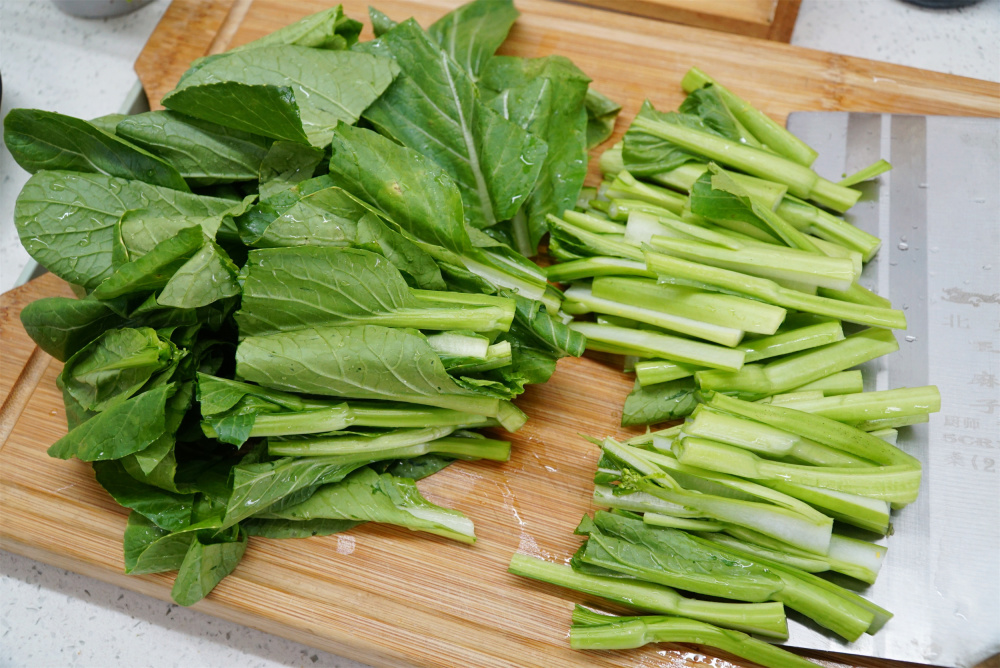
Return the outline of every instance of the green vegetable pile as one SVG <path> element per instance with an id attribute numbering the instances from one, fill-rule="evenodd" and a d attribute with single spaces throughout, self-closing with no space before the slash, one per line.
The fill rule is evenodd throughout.
<path id="1" fill-rule="evenodd" d="M 4 138 L 16 161 L 33 174 L 17 200 L 15 222 L 25 249 L 50 271 L 79 288 L 81 299 L 47 298 L 25 307 L 21 321 L 38 346 L 66 364 L 59 378 L 70 432 L 50 447 L 51 456 L 91 461 L 98 481 L 130 513 L 124 540 L 127 573 L 178 571 L 172 597 L 187 606 L 203 598 L 242 558 L 249 535 L 282 538 L 329 535 L 371 520 L 472 543 L 476 535 L 468 517 L 424 500 L 414 483 L 459 459 L 508 460 L 511 444 L 470 431 L 486 426 L 517 430 L 527 417 L 510 402 L 529 384 L 547 381 L 559 357 L 582 355 L 585 337 L 565 326 L 560 293 L 548 284 L 543 270 L 525 257 L 547 230 L 546 217 L 574 206 L 584 180 L 588 148 L 609 137 L 619 107 L 589 88 L 589 79 L 564 57 L 525 59 L 494 55 L 518 15 L 510 0 L 475 0 L 423 30 L 413 19 L 397 24 L 372 9 L 377 40 L 358 44 L 362 25 L 336 9 L 320 12 L 250 44 L 196 61 L 163 101 L 166 111 L 84 120 L 38 110 L 15 109 L 5 119 Z"/>
<path id="2" fill-rule="evenodd" d="M 849 187 L 890 168 L 883 160 L 834 185 L 809 169 L 817 153 L 696 68 L 681 82 L 688 95 L 677 112 L 663 113 L 646 103 L 619 144 L 601 155 L 604 180 L 599 189 L 585 189 L 575 209 L 549 217 L 550 280 L 566 284 L 564 311 L 581 317 L 570 326 L 587 337 L 587 349 L 621 355 L 637 380 L 622 413 L 622 426 L 648 425 L 686 417 L 685 423 L 620 443 L 606 438 L 595 477 L 594 504 L 604 509 L 584 518 L 576 532 L 588 538 L 566 566 L 519 554 L 511 559 L 510 572 L 599 596 L 653 616 L 619 617 L 576 607 L 569 642 L 578 649 L 624 649 L 664 641 L 707 644 L 770 667 L 801 666 L 810 663 L 753 637 L 787 640 L 785 605 L 848 641 L 879 631 L 892 614 L 816 573 L 838 573 L 868 586 L 876 581 L 886 548 L 855 535 L 887 536 L 891 512 L 916 500 L 922 473 L 920 461 L 895 446 L 898 428 L 925 421 L 941 404 L 934 386 L 863 393 L 862 373 L 853 367 L 899 349 L 891 328 L 906 328 L 904 314 L 857 282 L 864 263 L 876 254 L 880 242 L 829 211 L 845 213 L 862 194 Z"/>
<path id="3" fill-rule="evenodd" d="M 585 189 L 575 209 L 549 216 L 549 254 L 562 263 L 549 267 L 548 279 L 567 285 L 563 310 L 584 317 L 570 326 L 587 337 L 587 349 L 626 355 L 626 370 L 635 373 L 636 383 L 623 408 L 622 426 L 649 425 L 686 416 L 697 406 L 696 391 L 718 391 L 751 400 L 793 401 L 861 393 L 861 373 L 850 368 L 899 349 L 890 329 L 906 327 L 904 313 L 858 283 L 864 263 L 876 254 L 881 242 L 838 216 L 855 204 L 862 193 L 850 186 L 885 172 L 890 166 L 883 160 L 836 184 L 821 178 L 809 167 L 818 155 L 785 129 L 697 69 L 690 70 L 681 83 L 688 95 L 677 112 L 660 112 L 646 102 L 619 144 L 603 153 L 600 163 L 605 179 L 599 189 Z M 894 412 L 865 417 L 867 428 L 888 428 L 926 420 L 926 411 Z"/>
<path id="4" fill-rule="evenodd" d="M 521 554 L 512 556 L 510 572 L 591 594 L 658 616 L 617 617 L 577 608 L 570 633 L 571 646 L 581 649 L 625 649 L 653 642 L 690 642 L 716 647 L 761 664 L 778 668 L 809 665 L 808 661 L 752 637 L 787 640 L 786 606 L 848 641 L 879 631 L 892 616 L 890 612 L 814 573 L 844 574 L 864 586 L 875 582 L 886 552 L 883 546 L 855 537 L 858 528 L 881 537 L 890 532 L 890 512 L 916 500 L 921 480 L 921 462 L 894 445 L 896 430 L 883 430 L 880 437 L 852 425 L 866 414 L 856 406 L 822 400 L 809 412 L 770 403 L 752 402 L 708 392 L 686 423 L 620 443 L 606 438 L 595 477 L 594 504 L 603 508 L 582 520 L 576 532 L 588 538 L 566 566 Z M 929 411 L 940 401 L 935 390 L 871 392 L 869 404 L 921 401 Z M 675 588 L 696 595 L 684 598 Z"/>

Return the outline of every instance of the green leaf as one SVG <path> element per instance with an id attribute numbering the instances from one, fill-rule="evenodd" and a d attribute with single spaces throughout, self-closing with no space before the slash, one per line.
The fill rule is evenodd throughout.
<path id="1" fill-rule="evenodd" d="M 333 135 L 330 173 L 349 192 L 376 207 L 408 233 L 425 242 L 440 246 L 460 255 L 473 252 L 473 246 L 464 225 L 461 193 L 449 176 L 430 158 L 370 131 L 341 125 Z"/>
<path id="2" fill-rule="evenodd" d="M 116 129 L 119 122 L 128 117 L 127 115 L 114 113 L 98 117 L 90 120 L 90 124 L 106 133 L 113 135 L 117 134 Z"/>
<path id="3" fill-rule="evenodd" d="M 195 498 L 194 494 L 180 494 L 164 490 L 135 480 L 119 461 L 100 461 L 93 464 L 98 483 L 121 505 L 140 513 L 161 528 L 172 531 L 182 529 L 190 525 Z"/>
<path id="4" fill-rule="evenodd" d="M 81 300 L 61 297 L 48 297 L 31 302 L 22 309 L 20 316 L 22 324 L 29 335 L 40 348 L 60 361 L 66 360 L 105 331 L 123 325 L 124 319 L 112 311 L 105 303 L 92 299 Z"/>
<path id="5" fill-rule="evenodd" d="M 717 87 L 710 85 L 691 92 L 681 104 L 678 110 L 681 114 L 685 114 L 699 118 L 704 125 L 722 136 L 738 141 L 743 141 L 743 137 L 740 124 L 725 104 L 720 95 Z"/>
<path id="6" fill-rule="evenodd" d="M 207 216 L 220 215 L 233 209 L 234 203 L 228 200 L 201 196 L 104 175 L 54 171 L 43 171 L 31 177 L 18 196 L 14 217 L 19 236 L 28 253 L 41 264 L 66 281 L 92 290 L 111 274 L 114 228 L 127 210 L 142 210 L 145 216 L 176 216 L 182 221 L 185 216 Z"/>
<path id="7" fill-rule="evenodd" d="M 678 380 L 666 382 L 644 387 L 637 382 L 625 401 L 621 422 L 622 426 L 645 426 L 667 421 L 680 419 L 690 414 L 698 404 L 696 396 L 697 387 L 691 378 L 683 378 Z"/>
<path id="8" fill-rule="evenodd" d="M 274 45 L 227 53 L 205 61 L 182 79 L 177 89 L 163 99 L 164 106 L 208 120 L 279 139 L 308 143 L 321 147 L 328 144 L 334 127 L 340 122 L 355 123 L 367 107 L 384 92 L 399 72 L 398 66 L 389 58 L 351 51 L 317 49 L 292 45 Z M 301 118 L 300 133 L 304 131 L 305 137 L 282 130 L 282 136 L 232 124 L 218 119 L 223 113 L 229 116 L 230 100 L 219 98 L 217 90 L 195 110 L 180 108 L 177 103 L 189 90 L 222 83 L 281 88 L 286 108 L 296 104 Z M 262 99 L 261 91 L 243 90 L 243 94 L 254 93 L 243 101 L 244 109 L 250 112 L 255 97 Z M 270 114 L 265 107 L 257 111 L 269 121 Z M 286 112 L 287 126 L 295 125 Z M 270 99 L 268 106 L 277 106 L 277 99 Z"/>
<path id="9" fill-rule="evenodd" d="M 144 150 L 100 129 L 86 121 L 52 112 L 24 109 L 14 109 L 9 112 L 4 121 L 4 140 L 13 157 L 23 168 L 32 173 L 42 170 L 60 170 L 95 173 L 146 182 L 150 184 L 187 192 L 188 186 L 178 171 L 169 164 Z"/>
<path id="10" fill-rule="evenodd" d="M 180 605 L 189 606 L 195 604 L 210 593 L 218 583 L 235 569 L 245 552 L 247 544 L 247 535 L 240 531 L 234 540 L 219 542 L 206 542 L 201 536 L 197 536 L 190 546 L 181 564 L 171 592 L 172 599 Z"/>
<path id="11" fill-rule="evenodd" d="M 158 304 L 185 309 L 191 309 L 207 305 L 222 299 L 239 295 L 240 287 L 237 277 L 239 270 L 220 247 L 210 240 L 206 239 L 204 245 L 173 274 L 157 298 Z"/>
<path id="12" fill-rule="evenodd" d="M 474 227 L 488 227 L 512 217 L 531 191 L 545 157 L 546 144 L 490 109 L 482 102 L 472 78 L 411 19 L 386 32 L 370 50 L 393 55 L 403 73 L 363 115 L 380 131 L 436 162 L 458 184 L 465 207 L 466 220 Z"/>
<path id="13" fill-rule="evenodd" d="M 301 398 L 296 395 L 276 391 L 247 383 L 222 378 L 199 372 L 198 377 L 197 396 L 202 414 L 206 416 L 225 412 L 233 408 L 246 396 L 255 396 L 286 409 L 294 411 L 300 411 L 305 409 L 305 405 Z"/>
<path id="14" fill-rule="evenodd" d="M 478 79 L 487 63 L 506 38 L 510 29 L 519 15 L 511 0 L 473 0 L 446 14 L 428 28 L 427 32 L 453 60 L 461 66 L 474 80 Z"/>
<path id="15" fill-rule="evenodd" d="M 138 452 L 151 444 L 166 432 L 165 414 L 167 401 L 177 390 L 177 385 L 173 383 L 137 395 L 98 414 L 72 430 L 53 444 L 48 451 L 49 455 L 62 459 L 68 459 L 74 456 L 84 461 L 118 459 L 134 452 Z"/>
<path id="16" fill-rule="evenodd" d="M 585 103 L 587 115 L 587 148 L 591 149 L 607 140 L 613 133 L 616 119 L 621 110 L 621 106 L 593 88 L 588 88 Z"/>
<path id="17" fill-rule="evenodd" d="M 283 85 L 250 84 L 237 81 L 222 80 L 188 85 L 168 93 L 160 102 L 169 109 L 247 133 L 260 135 L 274 139 L 308 143 L 301 116 L 301 112 L 292 89 Z"/>
<path id="18" fill-rule="evenodd" d="M 624 168 L 636 177 L 650 176 L 675 169 L 688 162 L 704 162 L 704 157 L 681 148 L 669 141 L 649 134 L 632 125 L 625 134 L 623 152 Z M 698 117 L 674 112 L 660 112 L 654 109 L 647 99 L 643 104 L 637 117 L 648 118 L 652 120 L 679 125 L 718 136 L 715 130 L 701 121 Z"/>
<path id="19" fill-rule="evenodd" d="M 109 330 L 70 358 L 60 374 L 65 388 L 86 410 L 103 411 L 131 397 L 156 373 L 166 367 L 174 356 L 175 349 L 169 342 L 161 341 L 155 330 L 148 328 L 137 329 L 124 328 Z"/>
<path id="20" fill-rule="evenodd" d="M 366 250 L 306 247 L 291 249 L 267 249 L 251 251 L 243 288 L 242 308 L 235 317 L 242 337 L 253 336 L 323 325 L 380 324 L 392 327 L 410 327 L 433 330 L 461 329 L 479 331 L 505 330 L 510 324 L 514 303 L 497 299 L 498 305 L 448 304 L 444 300 L 450 293 L 441 293 L 441 303 L 430 303 L 413 295 L 402 276 L 383 256 Z"/>
<path id="21" fill-rule="evenodd" d="M 375 37 L 379 37 L 390 30 L 395 27 L 398 23 L 389 18 L 387 15 L 373 7 L 369 6 L 368 10 L 370 19 Z"/>
<path id="22" fill-rule="evenodd" d="M 236 226 L 231 217 L 242 215 L 249 207 L 257 196 L 249 195 L 241 201 L 214 199 L 215 203 L 227 202 L 225 208 L 217 207 L 211 215 L 163 215 L 160 211 L 133 210 L 125 211 L 119 222 L 118 233 L 113 250 L 119 263 L 132 261 L 153 250 L 157 245 L 178 235 L 182 230 L 196 225 L 201 227 L 205 237 L 214 240 L 229 233 Z M 115 264 L 116 270 L 120 264 Z"/>
<path id="23" fill-rule="evenodd" d="M 384 474 L 379 475 L 367 466 L 353 473 L 341 482 L 322 486 L 306 501 L 270 514 L 283 519 L 313 520 L 318 519 L 337 519 L 380 522 L 432 533 L 468 543 L 475 543 L 475 537 L 472 522 L 458 511 L 441 508 L 423 498 L 412 480 Z"/>
<path id="24" fill-rule="evenodd" d="M 299 183 L 312 177 L 314 170 L 324 157 L 323 150 L 304 144 L 276 140 L 259 166 L 260 198 L 266 199 Z"/>
<path id="25" fill-rule="evenodd" d="M 233 468 L 233 487 L 227 505 L 223 527 L 229 527 L 249 517 L 265 511 L 284 499 L 291 497 L 297 501 L 302 500 L 295 495 L 307 497 L 320 485 L 339 481 L 353 471 L 365 465 L 365 461 L 344 462 L 342 457 L 325 457 L 283 458 L 268 462 L 240 464 Z"/>
<path id="26" fill-rule="evenodd" d="M 176 236 L 164 240 L 156 245 L 151 251 L 132 261 L 123 264 L 94 290 L 93 295 L 97 299 L 108 300 L 123 296 L 156 290 L 166 286 L 175 272 L 197 253 L 207 240 L 202 228 L 198 225 L 180 230 Z"/>
<path id="27" fill-rule="evenodd" d="M 397 400 L 470 412 L 495 417 L 499 407 L 496 401 L 459 386 L 447 373 L 439 358 L 422 335 L 413 330 L 364 325 L 360 326 L 320 327 L 244 339 L 237 349 L 237 372 L 243 379 L 280 390 L 349 398 Z"/>
<path id="28" fill-rule="evenodd" d="M 293 45 L 323 49 L 338 50 L 348 48 L 356 42 L 362 29 L 362 23 L 344 16 L 342 4 L 333 8 L 327 9 L 308 16 L 254 41 L 232 49 L 227 53 L 232 53 L 257 48 L 276 45 Z"/>
<path id="29" fill-rule="evenodd" d="M 116 127 L 119 135 L 159 156 L 177 169 L 187 182 L 196 187 L 222 183 L 253 180 L 258 177 L 259 169 L 271 143 L 271 139 L 171 111 L 155 111 L 124 117 Z"/>
<path id="30" fill-rule="evenodd" d="M 496 93 L 488 102 L 495 111 L 546 142 L 548 150 L 536 184 L 523 208 L 527 218 L 529 245 L 533 255 L 541 238 L 548 230 L 546 214 L 562 215 L 563 210 L 574 208 L 587 172 L 587 117 L 584 103 L 590 79 L 567 59 L 559 56 L 531 59 L 498 56 L 490 60 L 483 74 L 481 86 Z"/>
<path id="31" fill-rule="evenodd" d="M 640 520 L 632 519 L 599 510 L 595 515 L 582 559 L 586 563 L 654 582 L 702 594 L 755 602 L 771 600 L 783 587 L 783 581 L 766 569 L 750 561 L 736 558 L 701 542 L 681 531 L 663 528 L 651 528 Z"/>
<path id="32" fill-rule="evenodd" d="M 516 297 L 516 309 L 515 320 L 510 331 L 522 344 L 544 350 L 558 357 L 571 356 L 578 357 L 583 354 L 586 344 L 586 338 L 566 325 L 557 317 L 549 313 L 546 307 L 536 301 Z"/>
<path id="33" fill-rule="evenodd" d="M 139 512 L 133 512 L 129 515 L 123 539 L 125 573 L 137 575 L 175 570 L 179 568 L 196 534 L 192 531 L 172 532 L 162 529 Z"/>

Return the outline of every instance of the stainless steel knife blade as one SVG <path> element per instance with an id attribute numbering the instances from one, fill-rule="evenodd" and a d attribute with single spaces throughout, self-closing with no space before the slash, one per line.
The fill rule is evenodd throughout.
<path id="1" fill-rule="evenodd" d="M 804 111 L 790 115 L 787 127 L 819 152 L 815 170 L 834 182 L 883 157 L 894 165 L 890 172 L 859 186 L 865 194 L 847 218 L 884 241 L 880 252 L 866 267 L 860 283 L 886 297 L 907 313 L 908 329 L 897 333 L 901 351 L 864 366 L 867 391 L 936 384 L 942 394 L 942 409 L 925 424 L 900 429 L 899 445 L 922 460 L 924 471 L 919 501 L 893 514 L 894 534 L 879 542 L 889 547 L 878 582 L 860 593 L 896 615 L 879 633 L 848 644 L 807 624 L 790 620 L 790 646 L 963 668 L 977 665 L 1000 652 L 1000 119 Z"/>

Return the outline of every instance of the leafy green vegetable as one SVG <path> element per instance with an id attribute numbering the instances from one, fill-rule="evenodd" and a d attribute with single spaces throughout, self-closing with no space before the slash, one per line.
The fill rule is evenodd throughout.
<path id="1" fill-rule="evenodd" d="M 270 148 L 260 165 L 259 177 L 261 198 L 266 199 L 311 177 L 324 156 L 324 152 L 320 149 L 295 142 L 276 141 Z"/>
<path id="2" fill-rule="evenodd" d="M 175 348 L 168 341 L 162 341 L 154 330 L 149 328 L 136 329 L 124 328 L 107 331 L 88 346 L 71 357 L 66 363 L 61 374 L 63 386 L 86 410 L 103 411 L 131 397 L 156 373 L 165 368 L 174 355 Z"/>
<path id="3" fill-rule="evenodd" d="M 235 539 L 209 542 L 198 536 L 193 540 L 180 566 L 171 593 L 172 598 L 181 605 L 192 605 L 206 596 L 219 582 L 236 568 L 246 549 L 248 536 L 241 532 L 236 535 Z"/>
<path id="4" fill-rule="evenodd" d="M 81 300 L 61 297 L 47 297 L 27 304 L 21 312 L 21 321 L 30 337 L 38 344 L 40 348 L 60 361 L 66 361 L 74 354 L 105 331 L 117 327 L 123 323 L 123 318 L 102 302 L 92 299 Z"/>
<path id="5" fill-rule="evenodd" d="M 161 305 L 187 309 L 201 307 L 226 298 L 240 295 L 240 286 L 237 280 L 238 269 L 225 252 L 211 240 L 206 239 L 201 248 L 172 274 L 157 298 L 157 302 Z"/>
<path id="6" fill-rule="evenodd" d="M 15 207 L 15 223 L 20 238 L 29 254 L 55 274 L 69 282 L 93 289 L 112 273 L 111 256 L 115 225 L 127 210 L 141 210 L 148 216 L 208 216 L 221 215 L 233 209 L 234 203 L 228 200 L 201 196 L 105 175 L 62 171 L 43 171 L 31 177 L 19 195 Z"/>
<path id="7" fill-rule="evenodd" d="M 254 41 L 230 50 L 230 53 L 274 45 L 294 45 L 321 49 L 340 50 L 348 48 L 356 42 L 362 29 L 362 23 L 344 16 L 342 4 L 332 8 L 315 13 Z"/>
<path id="8" fill-rule="evenodd" d="M 691 643 L 722 649 L 732 654 L 770 668 L 805 668 L 818 665 L 794 654 L 740 632 L 719 628 L 696 620 L 665 616 L 623 617 L 592 613 L 576 605 L 573 615 L 574 623 L 570 630 L 570 645 L 575 649 L 604 650 L 637 648 L 652 642 L 672 642 Z"/>
<path id="9" fill-rule="evenodd" d="M 439 330 L 504 331 L 510 327 L 516 305 L 510 300 L 495 298 L 496 304 L 475 307 L 467 305 L 443 305 L 433 307 L 412 294 L 401 274 L 382 256 L 363 250 L 323 248 L 252 250 L 245 280 L 242 308 L 236 317 L 242 336 L 255 336 L 322 325 L 378 324 L 388 326 Z"/>
<path id="10" fill-rule="evenodd" d="M 158 186 L 189 192 L 188 185 L 174 167 L 144 150 L 100 129 L 85 121 L 53 112 L 23 109 L 14 109 L 4 119 L 4 141 L 17 163 L 32 174 L 40 170 L 63 170 L 95 173 L 142 181 Z"/>
<path id="11" fill-rule="evenodd" d="M 473 0 L 444 15 L 427 29 L 428 35 L 438 43 L 443 50 L 475 80 L 479 78 L 495 52 L 503 42 L 519 14 L 511 0 Z"/>
<path id="12" fill-rule="evenodd" d="M 527 245 L 517 244 L 523 255 L 533 255 L 542 236 L 548 231 L 546 217 L 549 213 L 558 215 L 573 207 L 587 172 L 586 110 L 584 104 L 590 79 L 567 59 L 557 56 L 535 59 L 524 59 L 508 57 L 494 57 L 489 61 L 479 85 L 496 93 L 492 99 L 487 98 L 491 108 L 545 142 L 548 149 L 534 188 L 523 206 L 527 227 Z M 515 238 L 518 233 L 517 221 L 515 217 Z"/>
<path id="13" fill-rule="evenodd" d="M 194 187 L 257 179 L 261 162 L 267 154 L 271 139 L 171 111 L 154 111 L 125 117 L 117 124 L 116 132 L 120 136 L 160 157 L 177 169 L 187 182 Z"/>
<path id="14" fill-rule="evenodd" d="M 179 389 L 173 382 L 115 404 L 72 430 L 51 446 L 48 451 L 50 456 L 66 459 L 73 457 L 86 461 L 117 459 L 144 449 L 166 432 L 165 414 L 167 400 Z"/>
<path id="15" fill-rule="evenodd" d="M 238 374 L 247 380 L 280 390 L 352 398 L 398 400 L 477 413 L 491 417 L 500 417 L 503 406 L 497 399 L 457 384 L 446 372 L 439 358 L 422 336 L 412 330 L 396 329 L 372 325 L 344 327 L 320 327 L 244 339 L 237 351 Z"/>
<path id="16" fill-rule="evenodd" d="M 681 418 L 690 414 L 698 404 L 695 383 L 688 378 L 643 387 L 637 382 L 625 401 L 621 420 L 622 426 L 644 426 Z"/>
<path id="17" fill-rule="evenodd" d="M 355 472 L 339 483 L 323 486 L 307 500 L 271 514 L 280 518 L 301 520 L 334 519 L 357 521 L 376 521 L 431 533 L 467 543 L 475 543 L 472 522 L 461 513 L 436 506 L 422 497 L 412 480 L 385 474 L 380 475 L 366 467 Z"/>
<path id="18" fill-rule="evenodd" d="M 587 148 L 591 149 L 606 141 L 613 133 L 616 119 L 621 110 L 620 105 L 593 88 L 588 88 L 585 100 L 585 107 L 587 115 Z"/>
<path id="19" fill-rule="evenodd" d="M 204 61 L 183 78 L 175 91 L 164 97 L 163 106 L 228 126 L 227 97 L 220 95 L 237 89 L 206 90 L 204 86 L 242 84 L 244 97 L 241 112 L 247 114 L 254 111 L 261 117 L 267 117 L 280 107 L 278 100 L 283 99 L 286 110 L 296 106 L 302 122 L 298 133 L 290 132 L 294 123 L 290 113 L 283 114 L 289 130 L 256 133 L 275 138 L 302 142 L 305 136 L 313 146 L 325 147 L 338 122 L 355 123 L 365 109 L 383 93 L 399 72 L 399 68 L 388 58 L 347 50 L 331 50 L 284 44 L 278 44 L 235 51 Z M 201 103 L 192 108 L 193 100 L 186 99 L 194 92 L 201 92 L 205 101 L 212 100 L 212 107 Z M 254 128 L 231 126 L 253 132 Z"/>
<path id="20" fill-rule="evenodd" d="M 392 56 L 403 74 L 364 112 L 364 117 L 382 133 L 427 157 L 440 166 L 457 183 L 464 205 L 464 218 L 475 227 L 488 227 L 512 217 L 531 192 L 545 157 L 546 144 L 489 108 L 481 101 L 473 79 L 412 20 L 407 20 L 382 35 L 370 50 Z"/>
<path id="21" fill-rule="evenodd" d="M 247 133 L 260 135 L 274 139 L 308 143 L 309 139 L 304 130 L 302 116 L 292 88 L 282 85 L 250 84 L 237 81 L 223 80 L 178 88 L 165 96 L 160 102 L 168 109 Z"/>

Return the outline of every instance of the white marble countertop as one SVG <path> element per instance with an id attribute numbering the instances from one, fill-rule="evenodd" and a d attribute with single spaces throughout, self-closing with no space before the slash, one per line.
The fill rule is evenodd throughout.
<path id="1" fill-rule="evenodd" d="M 340 668 L 364 668 L 361 664 L 267 634 L 134 593 L 5 552 L 0 552 L 0 666 L 18 667 L 139 665 L 154 668 L 240 665 L 246 667 L 326 666 Z M 13 107 L 35 107 L 88 118 L 118 111 L 136 82 L 132 63 L 168 5 L 160 0 L 127 16 L 103 20 L 86 20 L 67 17 L 46 0 L 0 0 L 0 74 L 3 78 L 2 117 Z M 942 11 L 921 9 L 895 0 L 803 0 L 792 43 L 806 47 L 1000 82 L 1000 0 L 984 0 L 969 8 Z M 5 149 L 0 150 L 0 292 L 11 289 L 29 259 L 17 239 L 12 220 L 14 199 L 27 178 Z"/>

